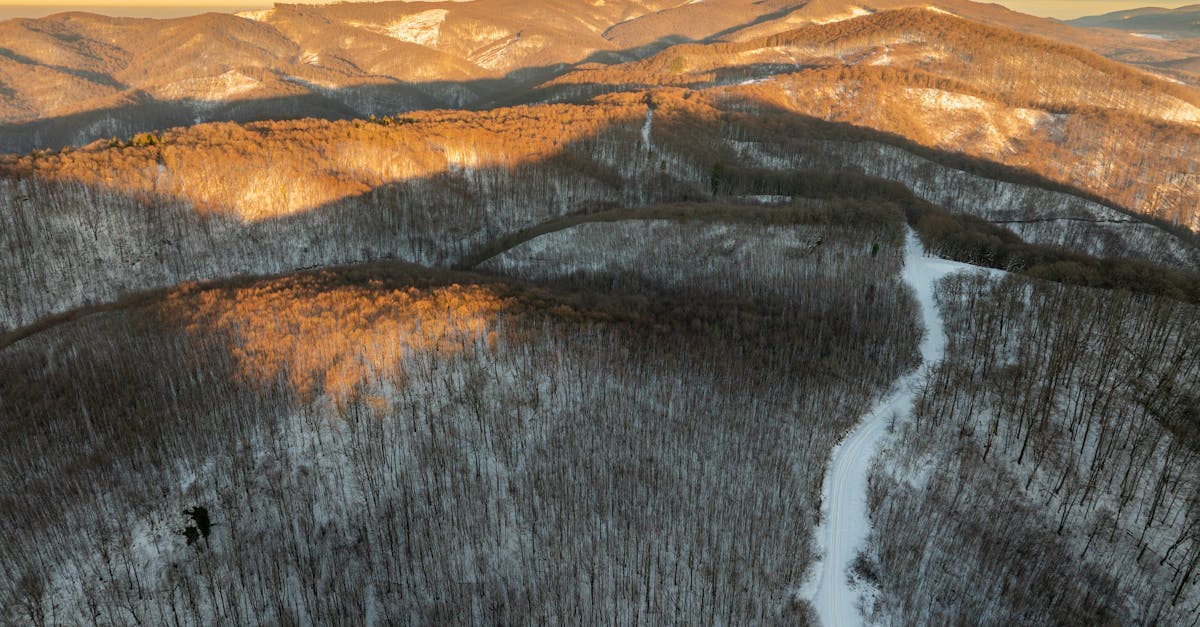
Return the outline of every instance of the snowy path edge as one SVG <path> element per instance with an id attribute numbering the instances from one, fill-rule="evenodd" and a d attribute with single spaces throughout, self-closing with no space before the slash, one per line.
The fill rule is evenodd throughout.
<path id="1" fill-rule="evenodd" d="M 946 340 L 943 323 L 934 298 L 935 285 L 943 276 L 965 270 L 980 270 L 978 267 L 927 256 L 915 234 L 907 228 L 904 265 L 901 277 L 911 290 L 918 305 L 922 336 L 919 347 L 921 363 L 916 369 L 900 377 L 889 390 L 833 450 L 822 487 L 821 516 L 815 537 L 821 557 L 814 565 L 800 596 L 811 600 L 822 624 L 828 627 L 851 627 L 863 624 L 857 593 L 849 578 L 852 563 L 867 538 L 870 523 L 866 503 L 867 479 L 872 459 L 879 450 L 894 418 L 908 416 L 921 378 L 928 368 L 943 359 Z"/>

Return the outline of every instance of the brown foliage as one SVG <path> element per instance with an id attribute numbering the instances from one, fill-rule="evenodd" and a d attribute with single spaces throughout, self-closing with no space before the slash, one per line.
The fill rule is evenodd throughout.
<path id="1" fill-rule="evenodd" d="M 186 320 L 189 332 L 198 337 L 228 337 L 229 349 L 245 379 L 265 385 L 284 377 L 305 399 L 324 392 L 340 403 L 350 398 L 359 386 L 369 381 L 398 380 L 404 375 L 397 370 L 404 354 L 412 350 L 450 355 L 483 337 L 499 312 L 507 306 L 507 300 L 486 287 L 452 285 L 428 289 L 387 287 L 379 280 L 363 285 L 332 285 L 332 275 L 302 275 L 234 289 L 214 289 L 195 292 L 185 289 L 172 295 L 163 306 L 165 315 Z"/>
<path id="2" fill-rule="evenodd" d="M 434 111 L 409 114 L 389 125 L 361 120 L 334 122 L 307 120 L 254 123 L 243 125 L 222 122 L 135 137 L 132 143 L 114 149 L 103 143 L 57 153 L 41 152 L 0 160 L 0 173 L 13 177 L 34 176 L 46 179 L 94 184 L 146 199 L 160 195 L 187 200 L 200 211 L 235 215 L 250 222 L 294 214 L 389 183 L 436 175 L 457 168 L 508 167 L 543 160 L 560 153 L 566 143 L 598 137 L 612 124 L 637 120 L 646 115 L 643 103 L 614 103 L 598 106 L 550 105 L 501 109 L 482 112 Z"/>

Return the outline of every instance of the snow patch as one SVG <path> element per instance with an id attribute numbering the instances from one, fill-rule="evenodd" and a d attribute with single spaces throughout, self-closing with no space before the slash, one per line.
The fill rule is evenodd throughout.
<path id="1" fill-rule="evenodd" d="M 505 63 L 513 50 L 518 50 L 522 47 L 519 33 L 493 43 L 473 53 L 469 58 L 473 62 L 481 67 L 488 69 L 498 69 Z"/>
<path id="2" fill-rule="evenodd" d="M 738 196 L 739 199 L 755 202 L 761 204 L 779 204 L 793 201 L 793 196 L 783 195 L 748 195 L 746 196 Z"/>
<path id="3" fill-rule="evenodd" d="M 191 99 L 216 102 L 228 100 L 245 93 L 253 91 L 261 85 L 260 81 L 237 70 L 229 70 L 219 75 L 196 78 L 173 82 L 163 86 L 157 95 L 162 98 L 177 99 Z"/>
<path id="4" fill-rule="evenodd" d="M 1035 127 L 1043 125 L 1056 119 L 1056 115 L 1047 113 L 1047 112 L 1035 109 L 1023 108 L 1014 108 L 1013 115 L 1019 120 Z"/>
<path id="5" fill-rule="evenodd" d="M 1040 110 L 1027 108 L 1007 108 L 978 97 L 941 90 L 925 88 L 909 88 L 904 90 L 905 97 L 940 119 L 931 127 L 939 129 L 939 141 L 943 146 L 964 142 L 982 143 L 993 153 L 1017 150 L 1013 146 L 1014 138 L 1022 137 L 1034 129 L 1054 121 L 1053 115 Z"/>
<path id="6" fill-rule="evenodd" d="M 653 115 L 653 108 L 648 108 L 645 120 L 641 130 L 641 136 L 644 146 L 649 150 L 653 150 L 653 145 L 651 135 Z"/>
<path id="7" fill-rule="evenodd" d="M 345 21 L 347 25 L 387 36 L 398 40 L 425 46 L 436 46 L 440 40 L 440 29 L 450 11 L 444 9 L 432 9 L 405 16 L 387 23 L 367 22 L 352 20 Z M 469 0 L 454 0 L 458 1 L 471 1 Z"/>
<path id="8" fill-rule="evenodd" d="M 936 89 L 926 88 L 910 88 L 905 90 L 906 94 L 913 97 L 927 108 L 958 111 L 967 110 L 981 112 L 994 108 L 992 104 L 978 97 Z"/>
<path id="9" fill-rule="evenodd" d="M 813 23 L 821 25 L 843 21 L 859 17 L 872 14 L 872 11 L 859 7 L 851 7 L 849 12 L 825 17 L 813 20 Z"/>
<path id="10" fill-rule="evenodd" d="M 869 64 L 874 66 L 879 65 L 886 66 L 891 65 L 890 48 L 885 44 L 881 53 L 879 56 L 871 60 Z"/>
<path id="11" fill-rule="evenodd" d="M 433 9 L 411 15 L 389 23 L 384 28 L 385 33 L 396 39 L 426 46 L 432 46 L 438 44 L 441 26 L 444 22 L 449 11 L 444 9 Z"/>
<path id="12" fill-rule="evenodd" d="M 266 21 L 274 15 L 276 9 L 269 9 L 244 11 L 235 13 L 235 16 L 254 21 Z"/>
<path id="13" fill-rule="evenodd" d="M 208 95 L 209 99 L 225 99 L 254 90 L 261 82 L 236 70 L 229 70 L 218 77 Z"/>
<path id="14" fill-rule="evenodd" d="M 1165 121 L 1195 123 L 1200 121 L 1200 109 L 1195 106 L 1178 99 L 1174 99 L 1177 103 L 1172 107 L 1168 107 L 1162 112 L 1161 116 Z"/>

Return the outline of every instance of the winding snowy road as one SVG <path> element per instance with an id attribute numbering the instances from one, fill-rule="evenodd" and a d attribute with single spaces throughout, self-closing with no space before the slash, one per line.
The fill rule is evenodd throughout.
<path id="1" fill-rule="evenodd" d="M 885 436 L 892 416 L 905 416 L 910 410 L 924 368 L 941 360 L 944 354 L 946 339 L 942 321 L 934 300 L 934 286 L 939 279 L 949 274 L 978 267 L 927 256 L 912 229 L 907 231 L 904 267 L 901 276 L 914 293 L 920 309 L 920 319 L 924 332 L 919 348 L 923 366 L 898 379 L 887 396 L 874 406 L 861 422 L 833 451 L 822 490 L 822 523 L 817 532 L 817 539 L 823 550 L 823 558 L 816 571 L 813 603 L 824 627 L 849 627 L 863 624 L 857 593 L 850 583 L 849 572 L 852 561 L 866 540 L 869 524 L 866 499 L 868 474 L 870 463 Z"/>

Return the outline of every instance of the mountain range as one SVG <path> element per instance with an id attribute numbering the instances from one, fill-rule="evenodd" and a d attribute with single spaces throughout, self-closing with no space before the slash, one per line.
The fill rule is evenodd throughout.
<path id="1" fill-rule="evenodd" d="M 1170 9 L 1152 7 L 1113 12 L 1108 14 L 1078 18 L 1068 22 L 1078 26 L 1114 29 L 1138 34 L 1142 36 L 1177 39 L 1200 38 L 1200 5 L 1189 5 Z"/>
<path id="2" fill-rule="evenodd" d="M 785 32 L 805 24 L 824 23 L 895 8 L 927 6 L 973 20 L 1086 48 L 1193 86 L 1200 52 L 1193 41 L 1171 41 L 1069 27 L 1055 21 L 1030 17 L 995 6 L 964 2 L 925 4 L 897 0 L 849 5 L 825 0 L 797 1 L 706 0 L 702 2 L 561 0 L 532 4 L 518 0 L 479 0 L 472 2 L 387 2 L 314 6 L 279 4 L 272 9 L 235 14 L 213 13 L 169 20 L 111 18 L 80 12 L 0 22 L 0 122 L 5 126 L 0 149 L 15 151 L 83 144 L 98 138 L 213 120 L 241 121 L 313 116 L 337 119 L 436 107 L 477 107 L 525 100 L 526 89 L 590 63 L 608 64 L 639 59 L 681 42 L 741 42 Z"/>

